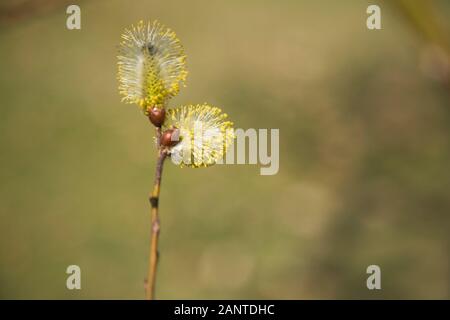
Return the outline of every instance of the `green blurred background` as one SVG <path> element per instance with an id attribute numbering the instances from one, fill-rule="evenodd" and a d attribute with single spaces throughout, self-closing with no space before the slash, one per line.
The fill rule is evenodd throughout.
<path id="1" fill-rule="evenodd" d="M 147 197 L 152 185 L 155 161 L 152 127 L 135 106 L 121 104 L 117 88 L 116 59 L 118 42 L 124 29 L 139 20 L 157 19 L 176 31 L 188 53 L 188 84 L 170 105 L 207 102 L 224 108 L 238 128 L 280 128 L 280 171 L 275 176 L 261 176 L 257 165 L 230 165 L 199 169 L 179 168 L 170 163 L 165 167 L 161 198 L 161 256 L 157 287 L 157 298 L 315 299 L 320 298 L 450 298 L 450 169 L 450 106 L 449 99 L 447 26 L 450 8 L 448 1 L 232 1 L 80 1 L 82 30 L 66 30 L 66 8 L 70 1 L 3 1 L 0 10 L 0 298 L 63 299 L 143 299 L 149 240 L 149 205 Z M 366 27 L 367 5 L 380 4 L 383 30 L 369 31 Z M 66 290 L 66 268 L 73 263 L 82 269 L 82 290 Z M 366 289 L 366 268 L 373 263 L 382 269 L 382 291 Z"/>

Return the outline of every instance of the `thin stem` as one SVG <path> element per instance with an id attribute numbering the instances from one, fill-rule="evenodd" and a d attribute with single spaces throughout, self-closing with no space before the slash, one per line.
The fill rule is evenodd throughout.
<path id="1" fill-rule="evenodd" d="M 155 297 L 155 289 L 156 275 L 158 259 L 158 244 L 160 229 L 160 225 L 158 207 L 161 180 L 164 161 L 167 155 L 166 151 L 160 150 L 157 162 L 156 168 L 154 185 L 153 190 L 149 198 L 151 206 L 151 226 L 152 230 L 151 235 L 151 242 L 150 246 L 149 263 L 146 290 L 146 298 L 149 300 L 153 300 Z"/>

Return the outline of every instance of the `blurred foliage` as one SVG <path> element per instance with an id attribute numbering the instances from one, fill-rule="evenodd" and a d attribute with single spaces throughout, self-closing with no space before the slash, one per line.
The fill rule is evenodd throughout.
<path id="1" fill-rule="evenodd" d="M 124 28 L 141 19 L 158 19 L 175 30 L 186 48 L 189 72 L 187 85 L 171 105 L 205 101 L 224 108 L 239 128 L 280 128 L 280 172 L 275 176 L 260 176 L 258 165 L 220 166 L 197 170 L 166 165 L 161 194 L 162 230 L 158 298 L 291 298 L 450 298 L 449 216 L 450 108 L 448 90 L 434 75 L 441 70 L 428 53 L 429 40 L 418 37 L 399 6 L 382 5 L 382 31 L 368 31 L 365 25 L 367 1 L 139 1 L 83 1 L 81 31 L 70 31 L 65 28 L 65 6 L 3 24 L 0 34 L 0 88 L 2 96 L 0 114 L 0 229 L 0 297 L 42 299 L 143 298 L 149 239 L 149 206 L 146 195 L 151 188 L 155 158 L 151 127 L 136 107 L 122 104 L 117 91 L 116 70 L 117 43 Z M 77 263 L 82 269 L 82 290 L 76 292 L 65 289 L 66 266 Z M 382 267 L 382 291 L 366 290 L 366 267 L 374 263 Z M 436 19 L 448 19 L 450 7 L 447 1 L 435 1 Z"/>

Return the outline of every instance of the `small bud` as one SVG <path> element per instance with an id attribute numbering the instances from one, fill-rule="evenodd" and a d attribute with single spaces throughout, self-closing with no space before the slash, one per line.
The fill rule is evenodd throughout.
<path id="1" fill-rule="evenodd" d="M 161 145 L 168 147 L 171 147 L 175 145 L 179 142 L 179 129 L 173 128 L 175 129 L 169 129 L 163 132 L 161 136 L 160 141 Z"/>
<path id="2" fill-rule="evenodd" d="M 157 127 L 162 127 L 160 126 L 164 123 L 165 115 L 165 109 L 161 108 L 153 107 L 148 111 L 148 115 L 149 119 L 153 125 L 154 124 Z"/>

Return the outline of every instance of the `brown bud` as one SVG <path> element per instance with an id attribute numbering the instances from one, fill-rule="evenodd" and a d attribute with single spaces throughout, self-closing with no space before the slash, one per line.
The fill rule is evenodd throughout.
<path id="1" fill-rule="evenodd" d="M 170 147 L 176 145 L 179 141 L 179 130 L 175 128 L 173 129 L 169 129 L 163 132 L 161 136 L 160 141 L 161 145 L 168 147 Z"/>
<path id="2" fill-rule="evenodd" d="M 153 125 L 154 124 L 157 127 L 161 127 L 162 123 L 163 124 L 165 117 L 165 109 L 161 108 L 153 107 L 148 111 L 148 115 L 149 119 Z"/>

